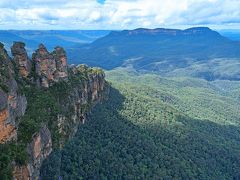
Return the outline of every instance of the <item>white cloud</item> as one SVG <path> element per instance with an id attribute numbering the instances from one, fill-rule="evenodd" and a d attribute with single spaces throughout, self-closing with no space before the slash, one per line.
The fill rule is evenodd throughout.
<path id="1" fill-rule="evenodd" d="M 240 27 L 240 0 L 106 0 L 104 4 L 100 4 L 95 0 L 11 0 L 0 0 L 0 28 L 9 28 L 40 29 L 44 28 L 49 29 L 116 29 L 144 27 L 154 28 L 155 27 L 170 27 L 193 26 L 201 25 L 230 28 L 233 27 Z"/>
<path id="2" fill-rule="evenodd" d="M 96 21 L 100 19 L 101 17 L 101 13 L 97 11 L 94 11 L 90 13 L 89 18 L 90 21 Z"/>

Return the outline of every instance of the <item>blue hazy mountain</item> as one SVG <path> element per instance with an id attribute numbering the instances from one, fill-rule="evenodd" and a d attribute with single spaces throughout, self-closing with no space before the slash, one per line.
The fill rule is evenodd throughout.
<path id="1" fill-rule="evenodd" d="M 9 50 L 13 43 L 13 41 L 18 41 L 25 42 L 27 45 L 28 50 L 30 50 L 35 47 L 37 46 L 37 41 L 35 41 L 31 39 L 26 39 L 16 34 L 9 31 L 2 31 L 4 30 L 0 31 L 0 40 L 5 46 L 7 50 Z"/>
<path id="2" fill-rule="evenodd" d="M 220 30 L 219 33 L 228 38 L 233 40 L 240 41 L 240 30 Z"/>
<path id="3" fill-rule="evenodd" d="M 63 47 L 68 51 L 69 47 L 71 50 L 72 48 L 81 46 L 81 45 L 86 43 L 90 43 L 101 37 L 102 37 L 106 35 L 111 31 L 99 30 L 1 30 L 0 33 L 0 41 L 4 43 L 7 49 L 12 45 L 13 41 L 20 41 L 25 42 L 27 48 L 29 52 L 30 52 L 35 49 L 40 43 L 44 43 L 48 49 L 52 49 L 57 46 L 61 46 Z"/>
<path id="4" fill-rule="evenodd" d="M 40 43 L 44 43 L 49 50 L 53 49 L 57 45 L 64 47 L 68 55 L 69 63 L 79 64 L 84 63 L 93 66 L 99 66 L 106 69 L 112 69 L 120 66 L 131 67 L 137 70 L 158 73 L 167 76 L 188 76 L 201 77 L 208 80 L 221 79 L 240 80 L 240 75 L 239 71 L 240 67 L 240 41 L 237 41 L 237 31 L 223 31 L 217 32 L 205 27 L 197 27 L 184 30 L 159 28 L 157 29 L 145 29 L 141 28 L 133 30 L 116 31 L 92 30 L 52 30 L 40 31 L 36 30 L 20 31 L 16 30 L 0 31 L 0 39 L 9 51 L 13 41 L 20 41 L 25 42 L 27 50 L 31 53 Z"/>
<path id="5" fill-rule="evenodd" d="M 159 67 L 172 66 L 183 67 L 192 62 L 199 61 L 203 61 L 216 58 L 240 58 L 240 43 L 236 41 L 231 40 L 208 28 L 202 27 L 198 28 L 192 28 L 184 30 L 172 29 L 142 29 L 118 31 L 113 31 L 108 35 L 97 40 L 90 44 L 74 49 L 69 56 L 75 56 L 71 59 L 75 59 L 88 64 L 102 67 L 106 69 L 111 69 L 119 66 L 130 65 L 136 69 L 140 69 L 154 71 L 158 71 Z"/>

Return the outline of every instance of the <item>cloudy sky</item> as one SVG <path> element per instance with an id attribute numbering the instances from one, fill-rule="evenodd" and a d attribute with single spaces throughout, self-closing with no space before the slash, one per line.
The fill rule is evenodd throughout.
<path id="1" fill-rule="evenodd" d="M 140 27 L 153 28 L 159 27 L 182 28 L 193 26 L 209 26 L 216 29 L 240 29 L 240 0 L 0 0 L 0 29 L 131 29 Z"/>

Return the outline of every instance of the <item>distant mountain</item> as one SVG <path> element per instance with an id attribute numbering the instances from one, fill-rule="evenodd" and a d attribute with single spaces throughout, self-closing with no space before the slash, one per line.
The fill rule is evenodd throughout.
<path id="1" fill-rule="evenodd" d="M 20 41 L 25 42 L 27 50 L 31 53 L 33 50 L 37 48 L 40 43 L 44 43 L 48 49 L 52 50 L 53 48 L 57 46 L 61 46 L 65 48 L 68 53 L 69 49 L 73 49 L 82 45 L 86 43 L 90 43 L 101 37 L 102 37 L 106 35 L 111 31 L 103 30 L 1 30 L 0 33 L 0 42 L 4 43 L 7 50 L 8 49 L 9 50 L 14 40 L 15 41 Z"/>
<path id="2" fill-rule="evenodd" d="M 184 30 L 172 29 L 142 29 L 142 28 L 133 30 L 115 31 L 112 32 L 108 35 L 99 39 L 92 43 L 75 49 L 71 51 L 70 56 L 77 60 L 76 63 L 83 62 L 95 66 L 100 66 L 106 69 L 111 69 L 120 66 L 131 66 L 138 70 L 157 71 L 165 69 L 167 71 L 173 70 L 175 68 L 181 68 L 186 67 L 194 62 L 203 61 L 218 58 L 240 58 L 240 42 L 231 40 L 206 27 L 198 27 Z"/>
<path id="3" fill-rule="evenodd" d="M 44 30 L 40 31 L 35 30 L 21 31 L 16 31 L 12 30 L 10 32 L 19 36 L 25 39 L 38 41 L 42 43 L 46 43 L 46 46 L 49 46 L 49 48 L 53 48 L 57 45 L 71 47 L 78 44 L 89 43 L 90 43 L 103 36 L 107 35 L 110 31 L 100 30 Z"/>
<path id="4" fill-rule="evenodd" d="M 0 32 L 0 42 L 2 42 L 5 46 L 6 49 L 9 50 L 13 43 L 13 41 L 18 41 L 25 42 L 28 46 L 28 50 L 34 47 L 34 48 L 37 47 L 37 42 L 33 40 L 28 39 L 28 40 L 16 34 L 9 31 L 5 31 L 3 30 L 1 31 Z"/>
<path id="5" fill-rule="evenodd" d="M 229 29 L 231 30 L 220 30 L 219 33 L 224 36 L 232 40 L 240 41 L 240 30 L 233 30 Z"/>
<path id="6" fill-rule="evenodd" d="M 0 41 L 5 44 L 6 49 L 10 50 L 13 41 L 20 41 L 25 42 L 27 51 L 31 54 L 33 50 L 37 48 L 40 43 L 44 43 L 50 51 L 56 46 L 62 46 L 66 51 L 68 55 L 68 60 L 70 64 L 77 64 L 84 63 L 93 66 L 99 66 L 106 69 L 112 69 L 121 66 L 130 67 L 140 71 L 158 73 L 165 76 L 183 76 L 200 77 L 209 80 L 221 79 L 234 80 L 240 80 L 240 41 L 237 41 L 237 31 L 231 34 L 232 31 L 221 31 L 219 33 L 206 27 L 198 27 L 184 30 L 159 28 L 157 29 L 145 29 L 141 28 L 133 30 L 116 31 L 86 30 L 52 30 L 40 31 L 36 30 L 20 31 L 14 30 L 4 31 L 0 31 Z"/>

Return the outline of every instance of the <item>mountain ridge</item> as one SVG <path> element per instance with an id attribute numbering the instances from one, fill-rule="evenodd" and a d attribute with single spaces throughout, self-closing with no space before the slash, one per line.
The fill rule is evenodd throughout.
<path id="1" fill-rule="evenodd" d="M 129 66 L 137 70 L 158 73 L 162 75 L 161 71 L 164 69 L 168 72 L 181 68 L 189 67 L 192 63 L 203 62 L 207 64 L 210 60 L 218 58 L 233 59 L 240 59 L 240 42 L 231 40 L 223 36 L 217 32 L 206 27 L 198 27 L 196 28 L 190 28 L 185 30 L 167 29 L 160 28 L 156 29 L 146 29 L 142 28 L 133 30 L 115 31 L 112 32 L 106 36 L 99 39 L 90 44 L 84 45 L 71 51 L 70 55 L 71 59 L 78 59 L 87 64 L 94 66 L 99 66 L 108 70 L 123 66 Z M 77 61 L 73 62 L 77 64 Z M 209 79 L 215 79 L 215 77 Z"/>
<path id="2" fill-rule="evenodd" d="M 162 34 L 171 35 L 184 34 L 182 35 L 193 34 L 200 34 L 205 32 L 212 33 L 217 33 L 217 32 L 212 30 L 208 27 L 191 27 L 193 28 L 183 29 L 185 30 L 178 29 L 160 28 L 151 29 L 147 28 L 139 28 L 131 30 L 115 31 L 110 31 L 112 32 L 108 35 L 121 34 L 130 34 L 128 35 L 137 34 L 146 34 L 157 35 Z"/>

